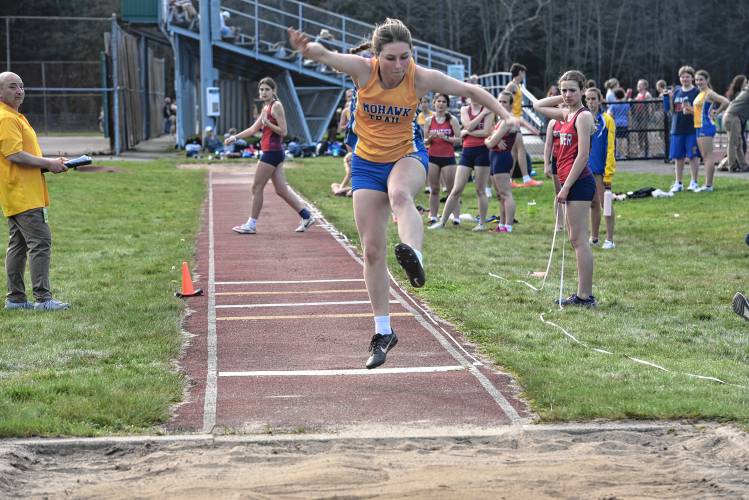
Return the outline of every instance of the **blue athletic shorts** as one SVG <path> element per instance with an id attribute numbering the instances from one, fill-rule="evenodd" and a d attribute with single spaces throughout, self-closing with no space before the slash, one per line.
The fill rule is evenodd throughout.
<path id="1" fill-rule="evenodd" d="M 696 135 L 699 139 L 699 137 L 714 137 L 716 134 L 716 127 L 712 122 L 708 122 L 708 123 L 704 125 L 700 128 L 696 130 Z"/>
<path id="2" fill-rule="evenodd" d="M 696 134 L 688 134 L 686 135 L 672 135 L 670 139 L 670 159 L 694 158 L 699 156 L 699 153 L 696 140 Z"/>
<path id="3" fill-rule="evenodd" d="M 463 148 L 460 160 L 460 165 L 472 168 L 477 167 L 490 167 L 489 158 L 489 149 L 485 146 L 477 146 L 475 147 L 465 147 Z"/>
<path id="4" fill-rule="evenodd" d="M 354 154 L 353 155 L 351 165 L 351 178 L 352 192 L 361 189 L 369 189 L 383 192 L 387 192 L 387 180 L 396 162 L 380 163 L 368 161 Z M 428 174 L 428 156 L 426 150 L 421 150 L 405 156 L 417 159 Z"/>
<path id="5" fill-rule="evenodd" d="M 260 157 L 260 161 L 268 164 L 276 168 L 280 163 L 284 161 L 285 157 L 284 151 L 280 150 L 273 151 L 263 151 Z"/>
<path id="6" fill-rule="evenodd" d="M 583 173 L 584 176 L 578 178 L 571 188 L 567 197 L 567 201 L 593 201 L 596 190 L 596 185 L 593 175 Z"/>
<path id="7" fill-rule="evenodd" d="M 513 160 L 511 151 L 490 151 L 490 159 L 491 175 L 500 174 L 510 174 L 513 166 Z"/>

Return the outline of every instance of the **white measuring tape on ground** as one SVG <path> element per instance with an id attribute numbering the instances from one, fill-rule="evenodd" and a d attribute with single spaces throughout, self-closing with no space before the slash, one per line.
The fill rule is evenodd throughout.
<path id="1" fill-rule="evenodd" d="M 743 388 L 748 388 L 745 386 L 726 382 L 718 378 L 685 372 L 673 371 L 655 363 L 625 354 L 623 354 L 624 357 L 636 363 L 651 367 L 665 372 L 683 375 L 694 378 L 716 382 L 724 385 Z M 545 285 L 551 266 L 554 251 L 558 221 L 558 211 L 557 211 L 550 253 L 543 279 L 541 286 L 538 288 L 523 280 L 511 280 L 490 272 L 489 276 L 505 282 L 512 282 L 524 284 L 536 292 L 542 291 Z M 567 337 L 577 344 L 585 348 L 602 354 L 611 355 L 615 355 L 615 353 L 605 349 L 593 347 L 581 341 L 561 326 L 545 319 L 543 314 L 540 314 L 540 320 L 545 324 L 550 325 L 558 329 Z M 566 232 L 562 244 L 562 254 L 560 272 L 560 281 L 559 294 L 557 302 L 561 311 L 565 308 L 561 304 L 563 296 L 564 272 L 565 251 L 566 243 Z M 565 227 L 566 225 L 566 209 L 565 211 Z"/>

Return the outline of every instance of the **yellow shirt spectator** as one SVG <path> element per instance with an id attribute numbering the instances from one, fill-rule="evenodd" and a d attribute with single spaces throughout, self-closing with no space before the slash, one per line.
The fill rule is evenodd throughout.
<path id="1" fill-rule="evenodd" d="M 49 196 L 45 179 L 39 168 L 32 168 L 18 165 L 8 160 L 8 156 L 23 151 L 38 157 L 43 156 L 35 132 L 23 114 L 19 113 L 4 103 L 0 102 L 0 204 L 6 218 L 36 208 L 49 207 Z"/>

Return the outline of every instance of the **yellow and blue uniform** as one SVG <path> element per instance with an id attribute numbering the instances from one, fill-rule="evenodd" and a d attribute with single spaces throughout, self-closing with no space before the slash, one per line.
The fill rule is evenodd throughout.
<path id="1" fill-rule="evenodd" d="M 5 217 L 11 217 L 29 210 L 49 206 L 49 197 L 46 181 L 40 169 L 21 166 L 8 160 L 7 157 L 23 151 L 38 157 L 42 157 L 36 134 L 24 115 L 4 103 L 0 103 L 0 203 Z"/>
<path id="2" fill-rule="evenodd" d="M 600 112 L 595 118 L 596 129 L 591 139 L 590 153 L 588 161 L 588 165 L 593 174 L 598 175 L 602 175 L 604 184 L 610 185 L 616 169 L 615 152 L 616 129 L 615 120 L 607 113 Z"/>
<path id="3" fill-rule="evenodd" d="M 399 85 L 391 89 L 384 89 L 380 82 L 377 58 L 371 58 L 372 67 L 368 83 L 356 91 L 356 100 L 352 102 L 353 110 L 348 142 L 353 151 L 352 166 L 352 190 L 369 189 L 387 192 L 387 179 L 396 162 L 405 157 L 413 157 L 420 161 L 426 170 L 428 166 L 428 155 L 423 141 L 422 130 L 416 121 L 419 101 L 415 91 L 415 62 L 411 60 L 405 75 Z"/>
<path id="4" fill-rule="evenodd" d="M 711 102 L 706 99 L 708 93 L 703 91 L 698 94 L 693 103 L 694 128 L 695 128 L 697 137 L 714 137 L 716 133 L 716 127 L 710 117 Z"/>
<path id="5" fill-rule="evenodd" d="M 518 118 L 522 117 L 522 92 L 519 84 L 515 84 L 515 91 L 513 97 L 512 112 L 513 116 Z"/>

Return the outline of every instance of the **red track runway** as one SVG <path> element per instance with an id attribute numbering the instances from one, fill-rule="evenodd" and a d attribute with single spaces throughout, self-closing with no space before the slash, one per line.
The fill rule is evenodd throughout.
<path id="1" fill-rule="evenodd" d="M 458 333 L 433 318 L 393 281 L 391 289 L 392 324 L 400 339 L 384 366 L 371 371 L 364 368 L 369 340 L 373 332 L 372 314 L 362 275 L 361 259 L 323 219 L 306 233 L 294 233 L 299 217 L 267 185 L 264 206 L 256 235 L 238 235 L 230 228 L 245 221 L 249 210 L 250 173 L 209 173 L 210 190 L 198 243 L 197 268 L 193 270 L 207 296 L 191 298 L 185 328 L 191 335 L 181 366 L 191 381 L 188 400 L 179 407 L 170 429 L 210 432 L 219 427 L 242 431 L 305 429 L 323 431 L 358 425 L 417 426 L 490 426 L 525 423 L 529 415 L 524 403 L 516 397 L 511 378 L 480 361 Z"/>

